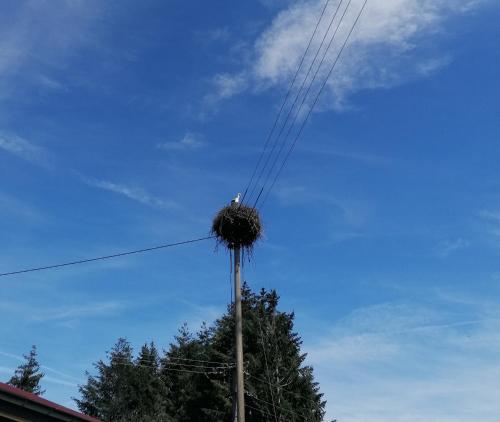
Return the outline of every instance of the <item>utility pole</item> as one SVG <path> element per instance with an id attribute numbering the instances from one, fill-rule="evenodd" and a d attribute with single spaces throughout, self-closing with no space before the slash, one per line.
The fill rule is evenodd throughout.
<path id="1" fill-rule="evenodd" d="M 240 267 L 241 248 L 239 244 L 234 246 L 234 279 L 235 301 L 235 328 L 236 350 L 236 377 L 237 399 L 237 422 L 245 422 L 244 388 L 243 356 L 242 325 L 241 289 Z"/>
<path id="2" fill-rule="evenodd" d="M 235 324 L 235 354 L 236 366 L 235 370 L 236 404 L 236 422 L 245 422 L 244 383 L 243 358 L 242 319 L 241 288 L 241 256 L 242 248 L 251 251 L 255 243 L 262 236 L 262 227 L 259 214 L 257 210 L 240 202 L 241 198 L 241 194 L 239 194 L 232 200 L 230 204 L 221 209 L 213 219 L 211 233 L 217 238 L 217 242 L 224 245 L 230 250 L 234 250 L 234 287 L 235 295 L 234 302 Z M 234 409 L 234 398 L 233 400 L 233 411 Z M 234 422 L 234 413 L 232 418 Z"/>

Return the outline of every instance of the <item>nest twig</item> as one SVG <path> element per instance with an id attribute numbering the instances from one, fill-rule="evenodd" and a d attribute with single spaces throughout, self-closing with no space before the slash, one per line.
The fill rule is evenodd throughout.
<path id="1" fill-rule="evenodd" d="M 258 211 L 254 208 L 242 204 L 234 203 L 221 209 L 215 217 L 213 221 L 211 233 L 216 236 L 218 243 L 222 244 L 231 249 L 238 245 L 251 253 L 254 243 L 262 236 L 262 227 Z"/>

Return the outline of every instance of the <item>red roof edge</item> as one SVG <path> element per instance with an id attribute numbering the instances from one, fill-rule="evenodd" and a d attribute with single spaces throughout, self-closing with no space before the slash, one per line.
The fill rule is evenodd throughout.
<path id="1" fill-rule="evenodd" d="M 0 382 L 0 391 L 5 393 L 37 404 L 41 406 L 58 412 L 64 414 L 72 416 L 81 420 L 81 421 L 94 422 L 101 422 L 100 420 L 86 415 L 65 407 L 40 397 L 34 394 L 25 391 L 7 384 Z"/>

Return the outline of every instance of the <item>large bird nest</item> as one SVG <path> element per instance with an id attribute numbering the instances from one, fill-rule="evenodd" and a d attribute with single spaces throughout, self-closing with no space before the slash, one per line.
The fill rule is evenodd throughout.
<path id="1" fill-rule="evenodd" d="M 250 252 L 254 244 L 262 235 L 262 227 L 258 212 L 255 208 L 249 207 L 239 203 L 234 203 L 221 209 L 213 220 L 211 233 L 216 236 L 218 243 L 222 244 L 231 249 L 236 246 L 240 246 Z"/>

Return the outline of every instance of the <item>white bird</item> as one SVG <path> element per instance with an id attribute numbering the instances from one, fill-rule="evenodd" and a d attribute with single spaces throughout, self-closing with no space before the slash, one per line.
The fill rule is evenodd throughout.
<path id="1" fill-rule="evenodd" d="M 241 193 L 240 194 L 239 192 L 235 198 L 231 200 L 231 204 L 235 203 L 239 203 L 240 201 Z"/>

